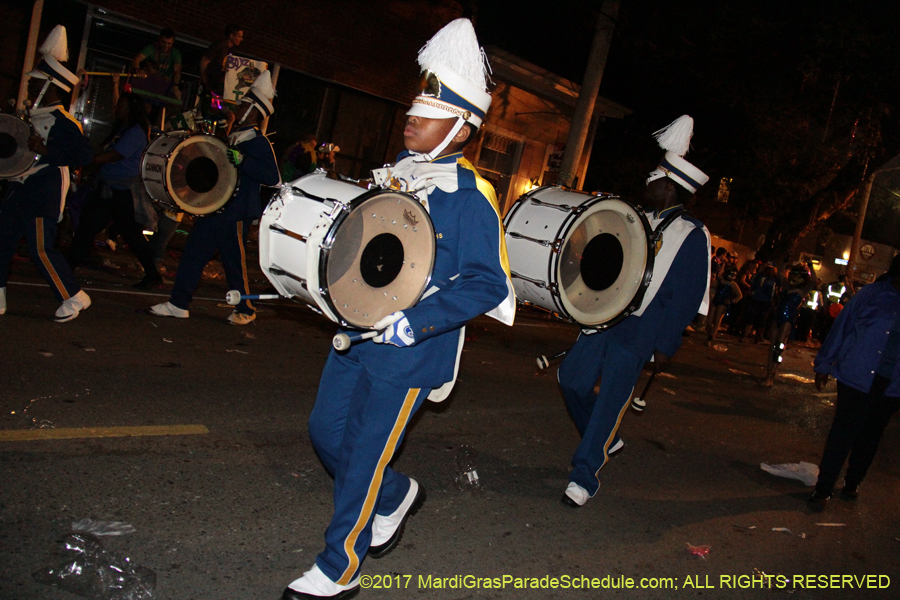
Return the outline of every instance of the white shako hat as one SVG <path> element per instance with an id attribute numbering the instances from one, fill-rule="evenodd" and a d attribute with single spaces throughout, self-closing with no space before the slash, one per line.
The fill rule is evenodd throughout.
<path id="1" fill-rule="evenodd" d="M 30 77 L 48 80 L 69 93 L 73 86 L 79 82 L 79 78 L 60 63 L 68 62 L 68 50 L 66 28 L 58 24 L 50 33 L 39 50 L 43 60 L 34 68 L 26 74 Z"/>
<path id="2" fill-rule="evenodd" d="M 466 18 L 459 18 L 449 23 L 434 35 L 419 52 L 417 61 L 423 71 L 419 94 L 415 98 L 407 115 L 437 119 L 460 118 L 476 127 L 480 127 L 491 103 L 491 97 L 487 90 L 486 80 L 488 65 L 483 51 L 479 44 L 471 21 Z"/>
<path id="3" fill-rule="evenodd" d="M 710 177 L 682 157 L 688 152 L 693 130 L 693 119 L 687 115 L 683 115 L 667 126 L 653 134 L 658 141 L 661 148 L 666 151 L 657 168 L 651 172 L 647 180 L 648 184 L 656 179 L 667 177 L 683 187 L 693 194 L 710 179 Z"/>
<path id="4" fill-rule="evenodd" d="M 274 112 L 274 108 L 272 102 L 276 94 L 275 90 L 272 84 L 270 71 L 265 69 L 256 79 L 246 94 L 239 101 L 250 103 L 260 111 L 264 117 L 270 117 Z"/>

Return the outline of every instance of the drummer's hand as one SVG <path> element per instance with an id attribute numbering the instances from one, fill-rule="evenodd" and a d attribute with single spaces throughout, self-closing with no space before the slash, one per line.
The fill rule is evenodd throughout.
<path id="1" fill-rule="evenodd" d="M 227 155 L 229 162 L 236 166 L 240 165 L 243 159 L 242 153 L 234 149 L 227 149 Z"/>
<path id="2" fill-rule="evenodd" d="M 663 371 L 667 365 L 671 357 L 655 350 L 654 355 L 655 372 L 659 373 Z"/>
<path id="3" fill-rule="evenodd" d="M 408 320 L 401 310 L 385 317 L 375 324 L 374 329 L 380 332 L 373 340 L 376 343 L 386 343 L 394 345 L 398 347 L 407 347 L 413 345 L 415 341 L 413 333 Z"/>
<path id="4" fill-rule="evenodd" d="M 39 136 L 35 135 L 30 135 L 28 142 L 28 148 L 32 151 L 38 154 L 43 155 L 48 155 L 48 150 L 44 142 Z"/>
<path id="5" fill-rule="evenodd" d="M 822 392 L 826 389 L 827 383 L 829 379 L 829 375 L 825 373 L 816 373 L 815 378 L 815 386 L 818 392 Z"/>

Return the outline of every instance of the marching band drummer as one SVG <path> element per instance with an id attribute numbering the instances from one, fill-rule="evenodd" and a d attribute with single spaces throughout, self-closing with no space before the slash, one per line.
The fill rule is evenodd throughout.
<path id="1" fill-rule="evenodd" d="M 599 472 L 608 460 L 610 451 L 616 449 L 618 428 L 629 404 L 629 399 L 646 361 L 653 359 L 659 372 L 680 346 L 684 329 L 699 311 L 706 314 L 711 259 L 709 234 L 703 225 L 682 211 L 683 203 L 710 178 L 683 158 L 688 149 L 693 127 L 693 119 L 685 115 L 655 134 L 662 148 L 667 151 L 659 166 L 649 175 L 642 205 L 654 230 L 664 227 L 661 240 L 657 242 L 653 277 L 638 310 L 606 331 L 584 330 L 560 366 L 558 376 L 568 410 L 582 438 L 572 460 L 572 469 L 562 503 L 576 508 L 584 505 L 600 488 Z M 601 380 L 599 395 L 592 391 L 599 376 Z"/>
<path id="2" fill-rule="evenodd" d="M 418 54 L 425 87 L 413 101 L 403 134 L 406 150 L 396 164 L 374 172 L 376 184 L 415 193 L 429 211 L 436 234 L 436 256 L 432 280 L 435 285 L 415 307 L 387 316 L 374 326 L 381 333 L 371 341 L 363 341 L 340 353 L 332 351 L 326 363 L 309 423 L 309 438 L 328 472 L 334 477 L 334 514 L 325 534 L 325 549 L 317 556 L 314 566 L 284 589 L 282 600 L 349 597 L 358 593 L 361 565 L 367 554 L 377 559 L 395 549 L 407 519 L 424 501 L 425 489 L 414 480 L 390 468 L 390 463 L 403 438 L 407 425 L 426 398 L 436 401 L 446 398 L 455 380 L 467 321 L 486 312 L 510 326 L 514 320 L 515 297 L 509 276 L 501 221 L 493 189 L 462 156 L 462 149 L 475 134 L 492 100 L 486 89 L 483 57 L 470 20 L 458 18 L 439 31 Z"/>
<path id="3" fill-rule="evenodd" d="M 94 154 L 80 124 L 62 108 L 62 99 L 78 82 L 78 78 L 61 64 L 68 60 L 66 29 L 58 24 L 51 32 L 40 49 L 43 60 L 29 73 L 28 94 L 35 103 L 30 115 L 33 132 L 27 146 L 41 157 L 34 166 L 23 174 L 11 180 L 0 208 L 0 315 L 6 312 L 6 286 L 10 271 L 10 262 L 15 252 L 18 240 L 25 235 L 31 257 L 61 304 L 55 314 L 56 322 L 65 322 L 73 319 L 91 304 L 90 298 L 81 288 L 61 253 L 54 246 L 58 223 L 61 217 L 69 185 L 69 167 L 77 168 L 90 163 Z"/>
<path id="4" fill-rule="evenodd" d="M 234 196 L 219 213 L 196 218 L 186 243 L 169 301 L 151 307 L 150 311 L 153 315 L 181 318 L 189 318 L 188 307 L 201 278 L 203 267 L 219 252 L 229 289 L 242 290 L 244 295 L 250 295 L 244 246 L 245 234 L 253 221 L 261 216 L 260 185 L 276 186 L 281 181 L 274 153 L 270 143 L 257 126 L 261 119 L 274 113 L 272 102 L 275 95 L 269 71 L 264 70 L 241 100 L 241 104 L 235 115 L 236 128 L 229 136 L 228 160 L 240 171 L 240 185 Z M 227 320 L 233 325 L 246 325 L 255 319 L 255 309 L 249 301 L 241 300 Z"/>

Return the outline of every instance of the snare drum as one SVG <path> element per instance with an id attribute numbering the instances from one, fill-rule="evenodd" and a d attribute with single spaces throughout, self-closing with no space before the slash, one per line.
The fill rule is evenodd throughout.
<path id="1" fill-rule="evenodd" d="M 434 263 L 436 247 L 434 229 L 428 212 L 412 195 L 392 190 L 366 190 L 352 183 L 330 178 L 323 172 L 315 172 L 283 186 L 281 191 L 270 203 L 260 220 L 259 237 L 260 266 L 281 295 L 297 298 L 318 309 L 332 320 L 346 327 L 370 328 L 385 316 L 409 308 L 417 303 L 429 284 Z"/>
<path id="2" fill-rule="evenodd" d="M 142 156 L 140 174 L 147 193 L 155 201 L 171 211 L 186 212 L 196 215 L 209 215 L 222 209 L 232 198 L 238 187 L 238 171 L 227 159 L 227 145 L 215 136 L 179 130 L 164 133 L 151 142 Z"/>
<path id="3" fill-rule="evenodd" d="M 38 160 L 40 156 L 28 149 L 28 141 L 31 135 L 31 129 L 26 121 L 9 114 L 0 114 L 0 179 L 7 179 L 19 176 L 29 170 Z"/>
<path id="4" fill-rule="evenodd" d="M 505 217 L 506 241 L 515 292 L 520 302 L 536 306 L 586 326 L 605 329 L 625 318 L 638 308 L 651 278 L 655 253 L 650 247 L 651 228 L 642 210 L 624 200 L 610 195 L 595 195 L 565 190 L 558 187 L 542 187 L 519 198 Z"/>

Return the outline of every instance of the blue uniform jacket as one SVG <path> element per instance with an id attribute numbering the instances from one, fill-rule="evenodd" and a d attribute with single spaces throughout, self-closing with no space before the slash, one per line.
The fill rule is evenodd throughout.
<path id="1" fill-rule="evenodd" d="M 696 224 L 696 228 L 687 235 L 659 289 L 641 316 L 632 315 L 608 330 L 597 334 L 611 336 L 617 344 L 648 361 L 656 350 L 670 357 L 676 353 L 682 343 L 682 332 L 696 315 L 706 292 L 709 255 L 707 239 L 701 223 L 686 216 L 682 217 Z"/>
<path id="2" fill-rule="evenodd" d="M 234 147 L 244 156 L 238 168 L 240 177 L 238 190 L 232 199 L 217 217 L 233 221 L 239 221 L 257 219 L 262 215 L 262 207 L 260 197 L 260 185 L 276 186 L 281 181 L 274 152 L 267 138 L 254 126 L 240 128 L 234 135 L 239 135 L 250 130 L 255 130 L 256 136 L 240 142 Z"/>
<path id="3" fill-rule="evenodd" d="M 21 218 L 35 218 L 42 217 L 55 220 L 59 218 L 63 190 L 68 188 L 68 181 L 64 182 L 60 167 L 79 167 L 89 164 L 93 159 L 94 153 L 87 138 L 82 133 L 81 125 L 59 105 L 55 104 L 38 111 L 45 111 L 50 108 L 50 112 L 42 115 L 42 119 L 53 118 L 47 134 L 45 143 L 48 153 L 40 158 L 35 167 L 44 167 L 29 175 L 22 183 L 14 180 L 9 181 L 6 195 L 0 209 L 5 215 Z"/>
<path id="4" fill-rule="evenodd" d="M 900 335 L 900 294 L 889 280 L 868 284 L 852 298 L 845 309 L 840 312 L 814 361 L 814 370 L 818 373 L 828 374 L 844 384 L 866 393 L 870 390 L 890 334 Z M 895 358 L 886 395 L 900 398 L 900 362 Z"/>
<path id="5" fill-rule="evenodd" d="M 499 216 L 487 198 L 477 188 L 475 172 L 457 163 L 458 190 L 450 194 L 436 188 L 429 193 L 428 202 L 436 237 L 436 255 L 431 284 L 441 289 L 404 312 L 414 333 L 416 343 L 413 347 L 403 348 L 371 342 L 356 344 L 348 351 L 357 356 L 371 376 L 412 388 L 436 388 L 454 379 L 456 362 L 460 341 L 459 330 L 468 320 L 492 310 L 508 296 L 507 276 L 503 269 L 499 253 L 502 230 Z M 438 161 L 458 161 L 462 153 L 436 159 Z"/>

